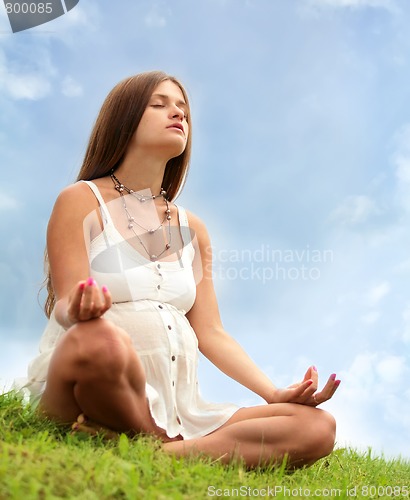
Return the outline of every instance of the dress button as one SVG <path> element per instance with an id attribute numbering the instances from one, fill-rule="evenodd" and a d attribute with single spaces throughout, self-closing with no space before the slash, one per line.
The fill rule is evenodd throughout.
<path id="1" fill-rule="evenodd" d="M 160 285 L 157 285 L 157 286 L 158 291 L 161 287 Z"/>
<path id="2" fill-rule="evenodd" d="M 170 325 L 168 325 L 168 329 L 171 330 L 172 328 L 172 326 Z"/>
<path id="3" fill-rule="evenodd" d="M 157 264 L 157 268 L 160 269 L 161 267 L 161 265 L 159 264 Z"/>
<path id="4" fill-rule="evenodd" d="M 171 358 L 172 361 L 175 361 L 176 357 L 173 355 Z"/>
<path id="5" fill-rule="evenodd" d="M 172 381 L 172 386 L 175 386 L 175 381 Z"/>
<path id="6" fill-rule="evenodd" d="M 159 308 L 162 309 L 163 309 L 163 306 L 162 305 L 158 305 Z"/>

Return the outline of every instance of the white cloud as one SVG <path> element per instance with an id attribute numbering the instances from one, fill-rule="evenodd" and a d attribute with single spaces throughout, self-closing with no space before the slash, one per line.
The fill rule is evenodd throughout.
<path id="1" fill-rule="evenodd" d="M 406 360 L 404 357 L 395 355 L 388 355 L 382 359 L 375 364 L 375 369 L 376 373 L 382 384 L 389 386 L 399 386 L 404 377 L 406 370 Z"/>
<path id="2" fill-rule="evenodd" d="M 5 193 L 0 193 L 0 212 L 11 210 L 18 208 L 19 204 L 17 200 L 9 195 Z"/>
<path id="3" fill-rule="evenodd" d="M 162 28 L 166 26 L 167 22 L 166 18 L 162 15 L 158 13 L 157 8 L 153 7 L 151 10 L 145 17 L 144 20 L 146 26 L 150 28 Z"/>
<path id="4" fill-rule="evenodd" d="M 0 49 L 0 93 L 14 100 L 39 100 L 51 94 L 53 84 L 57 74 L 56 66 L 52 61 L 52 53 L 49 42 L 59 39 L 67 46 L 74 45 L 80 32 L 91 35 L 97 28 L 100 18 L 98 4 L 90 0 L 85 8 L 77 6 L 64 15 L 47 24 L 47 32 L 43 25 L 33 28 L 28 34 L 35 37 L 36 42 L 31 45 L 25 46 L 25 39 L 15 38 L 11 35 L 7 38 L 3 51 Z M 67 74 L 62 83 L 61 90 L 64 95 L 72 98 L 83 94 L 82 86 L 71 76 Z M 36 37 L 35 32 L 41 33 L 41 37 Z"/>
<path id="5" fill-rule="evenodd" d="M 89 43 L 97 44 L 101 43 L 96 34 L 100 26 L 101 18 L 100 3 L 90 0 L 79 4 L 65 14 L 55 19 L 48 23 L 33 28 L 28 32 L 33 32 L 41 33 L 41 43 L 46 42 L 48 47 L 57 40 L 67 47 L 75 47 L 80 37 L 84 41 L 88 38 Z"/>
<path id="6" fill-rule="evenodd" d="M 82 5 L 78 5 L 68 12 L 67 17 L 63 20 L 69 23 L 70 27 L 77 26 L 90 28 L 92 25 L 90 17 L 84 9 Z M 93 5 L 93 9 L 95 9 L 95 5 Z"/>
<path id="7" fill-rule="evenodd" d="M 401 127 L 395 135 L 394 141 L 396 148 L 396 154 L 401 155 L 408 157 L 410 156 L 410 123 L 406 123 Z"/>
<path id="8" fill-rule="evenodd" d="M 380 312 L 378 311 L 372 311 L 370 312 L 365 314 L 361 316 L 361 320 L 364 324 L 371 325 L 375 324 L 378 320 L 380 317 Z"/>
<path id="9" fill-rule="evenodd" d="M 391 288 L 389 283 L 385 282 L 371 288 L 367 294 L 366 299 L 367 304 L 371 307 L 377 306 L 379 302 L 389 293 Z"/>
<path id="10" fill-rule="evenodd" d="M 62 83 L 61 90 L 64 95 L 68 97 L 77 97 L 83 95 L 83 89 L 81 85 L 74 79 L 70 76 L 68 75 L 63 79 Z"/>
<path id="11" fill-rule="evenodd" d="M 397 198 L 400 208 L 406 212 L 410 212 L 410 157 L 397 156 L 395 160 L 397 184 Z"/>
<path id="12" fill-rule="evenodd" d="M 406 388 L 406 381 L 410 374 L 409 361 L 403 356 L 380 352 L 368 352 L 357 355 L 348 370 L 340 374 L 342 384 L 336 396 L 329 405 L 338 423 L 338 443 L 340 447 L 347 444 L 364 449 L 371 447 L 377 453 L 384 451 L 388 442 L 391 454 L 399 452 L 405 456 L 410 456 L 409 442 L 403 441 L 403 437 L 410 435 L 410 392 Z"/>
<path id="13" fill-rule="evenodd" d="M 2 338 L 7 339 L 2 341 L 2 348 L 0 354 L 0 364 L 1 368 L 0 379 L 0 393 L 10 390 L 14 385 L 15 380 L 23 381 L 27 375 L 27 368 L 29 364 L 38 352 L 38 340 L 7 340 L 9 333 L 1 329 Z"/>
<path id="14" fill-rule="evenodd" d="M 1 72 L 0 75 L 0 87 L 5 92 L 13 99 L 19 99 L 38 100 L 43 98 L 50 92 L 51 88 L 50 82 L 45 78 L 39 74 L 17 74 Z"/>
<path id="15" fill-rule="evenodd" d="M 48 95 L 51 89 L 50 78 L 56 72 L 51 64 L 47 53 L 41 51 L 37 55 L 37 68 L 27 71 L 23 65 L 19 66 L 16 62 L 10 63 L 3 52 L 0 52 L 0 92 L 4 95 L 9 97 L 14 100 L 26 99 L 31 100 L 38 100 L 43 98 Z"/>
<path id="16" fill-rule="evenodd" d="M 12 33 L 12 32 L 8 18 L 5 12 L 4 11 L 4 16 L 2 10 L 2 6 L 0 6 L 0 36 L 4 36 L 4 34 Z"/>
<path id="17" fill-rule="evenodd" d="M 400 274 L 406 273 L 410 273 L 410 259 L 406 259 L 394 266 L 394 272 Z"/>
<path id="18" fill-rule="evenodd" d="M 410 184 L 410 157 L 397 156 L 396 161 L 396 165 L 397 167 L 396 172 L 396 176 L 400 183 Z"/>
<path id="19" fill-rule="evenodd" d="M 402 396 L 388 397 L 387 400 L 388 404 L 386 410 L 385 416 L 385 420 L 394 424 L 399 424 L 403 428 L 407 430 L 399 434 L 401 438 L 406 444 L 409 442 L 410 434 L 410 390 L 403 391 Z"/>
<path id="20" fill-rule="evenodd" d="M 372 199 L 364 195 L 358 195 L 356 196 L 348 196 L 331 214 L 329 219 L 338 222 L 342 224 L 351 225 L 363 224 L 372 216 L 380 214 L 380 210 Z"/>

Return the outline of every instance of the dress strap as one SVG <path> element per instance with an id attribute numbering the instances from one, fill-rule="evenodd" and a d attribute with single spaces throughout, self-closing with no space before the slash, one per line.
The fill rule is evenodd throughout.
<path id="1" fill-rule="evenodd" d="M 100 207 L 100 209 L 104 227 L 108 224 L 113 225 L 114 225 L 110 214 L 107 206 L 97 186 L 91 181 L 82 180 L 81 182 L 83 182 L 87 184 L 94 194 L 99 203 Z"/>

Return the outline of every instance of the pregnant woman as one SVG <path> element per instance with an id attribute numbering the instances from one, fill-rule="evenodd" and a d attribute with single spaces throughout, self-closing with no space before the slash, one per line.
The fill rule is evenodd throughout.
<path id="1" fill-rule="evenodd" d="M 49 321 L 41 341 L 39 355 L 29 366 L 29 387 L 40 411 L 49 418 L 65 424 L 86 421 L 117 432 L 153 434 L 162 440 L 164 450 L 177 456 L 204 454 L 224 461 L 243 460 L 249 467 L 283 461 L 285 455 L 292 468 L 310 464 L 333 451 L 335 435 L 334 417 L 316 407 L 332 397 L 340 382 L 331 374 L 322 390 L 318 390 L 318 375 L 314 366 L 308 369 L 302 381 L 284 389 L 278 389 L 222 327 L 212 280 L 210 241 L 203 221 L 174 202 L 185 182 L 191 151 L 190 111 L 186 91 L 178 80 L 161 72 L 147 72 L 125 79 L 109 93 L 98 115 L 76 183 L 64 189 L 58 197 L 49 222 L 47 236 L 48 296 L 45 308 Z M 233 404 L 211 403 L 203 400 L 198 390 L 197 367 L 199 350 L 224 373 L 263 398 L 267 404 L 240 408 Z"/>

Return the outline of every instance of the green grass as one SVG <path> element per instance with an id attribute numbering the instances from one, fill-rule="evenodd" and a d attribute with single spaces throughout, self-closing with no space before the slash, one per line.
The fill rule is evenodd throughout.
<path id="1" fill-rule="evenodd" d="M 159 443 L 149 438 L 128 439 L 124 434 L 116 441 L 104 442 L 101 438 L 80 434 L 73 435 L 53 424 L 40 419 L 13 393 L 0 395 L 0 499 L 51 499 L 66 498 L 84 500 L 95 499 L 178 499 L 227 498 L 304 498 L 315 495 L 317 490 L 323 492 L 315 498 L 410 498 L 410 463 L 401 459 L 389 460 L 348 449 L 337 450 L 329 457 L 308 468 L 289 473 L 282 467 L 248 471 L 240 465 L 224 466 L 218 462 L 207 459 L 177 459 L 162 452 Z"/>

